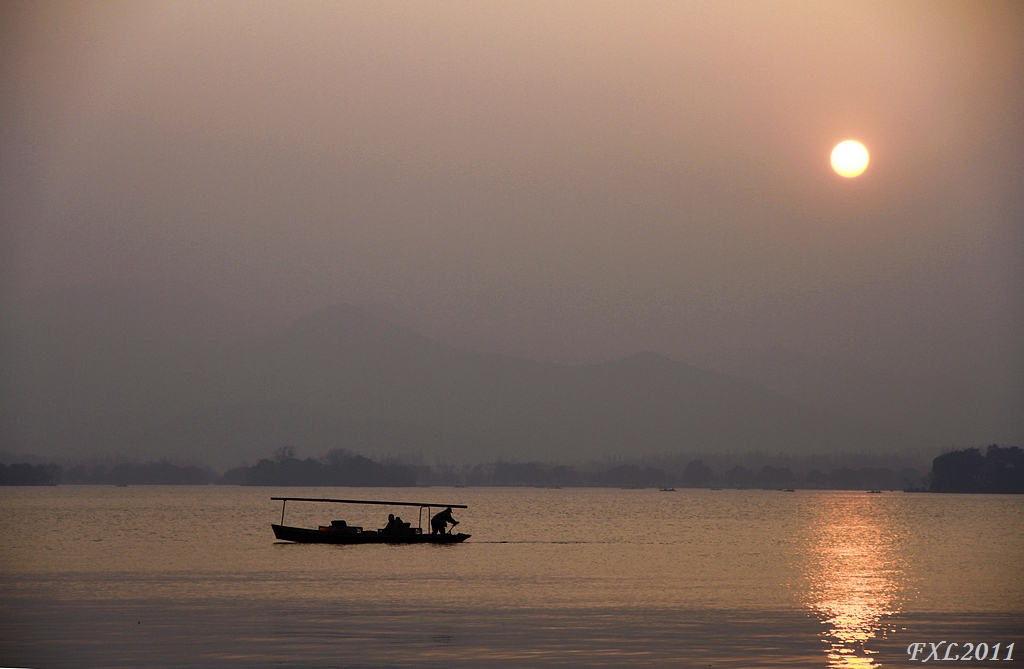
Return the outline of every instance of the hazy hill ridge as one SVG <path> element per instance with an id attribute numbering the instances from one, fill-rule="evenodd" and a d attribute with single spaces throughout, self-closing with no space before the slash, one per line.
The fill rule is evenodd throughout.
<path id="1" fill-rule="evenodd" d="M 97 450 L 130 453 L 141 457 L 198 456 L 215 465 L 233 465 L 244 459 L 255 460 L 286 444 L 308 455 L 339 447 L 370 455 L 415 453 L 458 460 L 535 459 L 550 461 L 688 451 L 775 451 L 792 452 L 900 450 L 924 444 L 860 421 L 831 415 L 737 378 L 709 372 L 649 352 L 602 364 L 567 366 L 454 349 L 350 306 L 326 308 L 263 336 L 226 342 L 193 322 L 184 336 L 165 325 L 193 314 L 165 314 L 158 320 L 135 317 L 149 311 L 138 303 L 123 305 L 103 319 L 80 309 L 61 314 L 51 301 L 43 317 L 29 309 L 5 321 L 4 341 L 13 344 L 4 357 L 4 450 L 56 454 Z M 227 330 L 226 318 L 217 317 L 219 332 Z M 196 299 L 174 301 L 196 309 Z M 212 306 L 197 310 L 209 320 Z"/>

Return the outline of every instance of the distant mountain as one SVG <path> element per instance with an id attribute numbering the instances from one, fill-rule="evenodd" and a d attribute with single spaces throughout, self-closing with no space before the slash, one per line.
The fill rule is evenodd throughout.
<path id="1" fill-rule="evenodd" d="M 294 318 L 285 314 L 239 311 L 183 283 L 155 282 L 125 286 L 89 286 L 52 292 L 34 300 L 5 306 L 0 319 L 0 450 L 47 454 L 122 451 L 129 453 L 138 448 L 138 437 L 147 427 L 205 407 L 201 380 L 223 346 L 249 336 L 257 336 L 277 329 Z"/>
<path id="2" fill-rule="evenodd" d="M 982 364 L 965 370 L 951 360 L 946 368 L 927 377 L 916 377 L 903 368 L 897 372 L 848 361 L 781 348 L 729 351 L 703 363 L 708 368 L 755 382 L 809 406 L 840 415 L 857 417 L 888 429 L 939 443 L 948 448 L 950 444 L 969 444 L 996 438 L 1013 443 L 1024 437 L 1024 386 L 1019 385 L 1022 375 L 1020 360 L 1007 360 L 995 355 L 977 355 Z"/>
<path id="3" fill-rule="evenodd" d="M 796 453 L 851 451 L 894 451 L 925 446 L 924 442 L 875 428 L 865 421 L 832 415 L 738 378 L 702 370 L 649 352 L 597 365 L 565 366 L 460 350 L 440 344 L 353 307 L 333 306 L 272 332 L 255 338 L 213 336 L 214 328 L 172 327 L 176 323 L 199 321 L 193 302 L 116 311 L 108 318 L 77 300 L 5 319 L 3 340 L 13 345 L 5 356 L 3 449 L 14 452 L 65 453 L 88 451 L 121 452 L 147 458 L 167 456 L 198 457 L 222 467 L 255 460 L 286 444 L 310 456 L 338 447 L 369 455 L 401 454 L 464 461 L 504 458 L 572 461 L 610 456 L 703 451 L 770 451 Z"/>

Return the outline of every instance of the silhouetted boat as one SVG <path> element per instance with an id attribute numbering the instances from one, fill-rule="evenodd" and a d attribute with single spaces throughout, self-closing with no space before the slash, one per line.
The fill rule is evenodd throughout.
<path id="1" fill-rule="evenodd" d="M 450 529 L 447 533 L 429 534 L 423 533 L 423 511 L 427 510 L 427 523 L 431 522 L 431 508 L 469 508 L 465 505 L 380 501 L 293 497 L 273 497 L 270 499 L 282 501 L 282 515 L 280 524 L 272 524 L 272 528 L 277 539 L 300 543 L 359 544 L 377 544 L 381 543 L 398 544 L 442 544 L 461 543 L 472 535 L 461 533 L 453 534 Z M 320 526 L 316 529 L 284 526 L 285 510 L 288 501 L 298 501 L 389 506 L 412 506 L 419 507 L 418 526 L 414 528 L 408 523 L 375 530 L 365 530 L 361 527 L 348 525 L 345 520 L 333 520 L 330 525 Z"/>

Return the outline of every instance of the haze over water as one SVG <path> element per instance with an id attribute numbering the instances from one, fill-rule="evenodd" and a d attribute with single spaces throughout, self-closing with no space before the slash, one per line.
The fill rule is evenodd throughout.
<path id="1" fill-rule="evenodd" d="M 144 450 L 139 444 L 111 437 L 102 417 L 155 417 L 140 442 L 231 409 L 233 394 L 197 408 L 174 395 L 183 363 L 161 364 L 180 349 L 266 333 L 283 323 L 339 304 L 354 305 L 455 348 L 563 364 L 603 363 L 646 351 L 757 383 L 796 401 L 943 448 L 1022 443 L 1024 252 L 1021 158 L 1024 147 L 1024 11 L 1020 3 L 979 0 L 968 3 L 671 2 L 517 3 L 486 1 L 402 5 L 325 2 L 222 2 L 3 3 L 0 13 L 0 318 L 26 327 L 0 328 L 1 451 L 57 457 Z M 853 138 L 868 147 L 871 166 L 854 180 L 837 176 L 828 163 L 833 146 Z M 193 456 L 187 434 L 162 445 L 154 456 Z M 312 449 L 295 428 L 279 443 L 244 457 L 261 457 L 284 443 Z M 252 421 L 237 420 L 220 440 L 230 440 Z M 525 440 L 507 455 L 520 457 L 535 441 Z M 300 378 L 311 398 L 321 389 Z"/>
<path id="2" fill-rule="evenodd" d="M 1020 644 L 1024 611 L 1024 576 L 1018 562 L 1024 551 L 1024 501 L 1018 497 L 712 490 L 506 489 L 288 489 L 287 495 L 466 503 L 459 528 L 474 535 L 466 544 L 450 546 L 324 546 L 275 543 L 269 524 L 280 520 L 280 507 L 268 498 L 283 491 L 269 488 L 66 487 L 2 491 L 3 663 L 35 667 L 164 666 L 770 666 L 891 666 L 905 663 L 908 642 L 943 640 Z M 286 523 L 312 527 L 338 517 L 370 529 L 382 525 L 387 509 L 291 503 Z"/>

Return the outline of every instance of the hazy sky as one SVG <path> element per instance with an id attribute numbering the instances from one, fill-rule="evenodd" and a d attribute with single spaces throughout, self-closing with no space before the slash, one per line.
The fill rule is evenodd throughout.
<path id="1" fill-rule="evenodd" d="M 234 303 L 302 311 L 337 302 L 362 303 L 444 341 L 550 360 L 587 362 L 650 348 L 683 360 L 737 347 L 781 346 L 884 366 L 1021 368 L 1024 291 L 1024 5 L 1016 3 L 834 2 L 472 2 L 459 3 L 165 2 L 4 3 L 0 18 L 4 289 L 23 299 L 55 286 L 180 278 Z M 831 172 L 828 155 L 836 142 L 862 140 L 872 155 L 867 173 L 849 181 Z"/>

